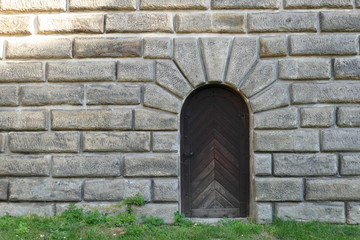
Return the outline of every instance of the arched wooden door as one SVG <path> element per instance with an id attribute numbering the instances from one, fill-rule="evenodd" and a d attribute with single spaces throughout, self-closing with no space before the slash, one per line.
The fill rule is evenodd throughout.
<path id="1" fill-rule="evenodd" d="M 249 193 L 249 119 L 248 108 L 240 95 L 228 87 L 216 85 L 208 85 L 195 91 L 186 100 L 181 113 L 181 202 L 182 212 L 188 217 L 248 217 Z"/>

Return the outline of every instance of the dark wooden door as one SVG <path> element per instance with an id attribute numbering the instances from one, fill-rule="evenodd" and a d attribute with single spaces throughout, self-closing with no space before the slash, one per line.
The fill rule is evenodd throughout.
<path id="1" fill-rule="evenodd" d="M 234 90 L 216 85 L 208 85 L 197 90 L 186 99 L 181 114 L 181 201 L 182 211 L 188 217 L 248 217 L 249 191 L 249 126 L 248 109 L 243 99 Z"/>

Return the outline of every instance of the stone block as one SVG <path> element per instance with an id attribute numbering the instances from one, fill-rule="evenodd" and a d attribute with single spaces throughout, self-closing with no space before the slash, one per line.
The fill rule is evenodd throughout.
<path id="1" fill-rule="evenodd" d="M 143 98 L 144 106 L 150 107 L 175 113 L 179 113 L 182 104 L 181 100 L 162 88 L 156 85 L 151 84 L 153 85 L 148 85 L 144 86 L 144 100 Z"/>
<path id="2" fill-rule="evenodd" d="M 313 107 L 309 108 L 301 108 L 300 111 L 300 117 L 301 127 L 329 127 L 333 125 L 335 120 L 335 111 L 334 107 L 318 107 L 314 108 Z"/>
<path id="3" fill-rule="evenodd" d="M 152 82 L 154 77 L 154 61 L 148 60 L 123 60 L 118 62 L 117 71 L 117 80 L 121 82 Z"/>
<path id="4" fill-rule="evenodd" d="M 39 0 L 33 0 L 29 1 L 25 0 L 19 0 L 15 1 L 9 0 L 2 0 L 1 3 L 1 11 L 4 12 L 65 12 L 66 10 L 66 1 L 58 0 L 45 0 L 47 1 Z"/>
<path id="5" fill-rule="evenodd" d="M 178 123 L 178 117 L 175 115 L 162 112 L 145 109 L 135 109 L 135 130 L 176 130 L 179 128 Z"/>
<path id="6" fill-rule="evenodd" d="M 212 30 L 211 18 L 212 18 L 210 13 L 200 12 L 201 13 L 197 13 L 193 12 L 195 13 L 184 13 L 176 14 L 175 17 L 175 24 L 176 32 L 181 33 L 198 33 L 211 32 Z"/>
<path id="7" fill-rule="evenodd" d="M 211 5 L 212 9 L 279 9 L 280 5 L 280 1 L 278 0 L 260 0 L 256 1 L 248 0 L 211 0 Z"/>
<path id="8" fill-rule="evenodd" d="M 104 16 L 100 14 L 73 14 L 65 13 L 67 14 L 45 15 L 38 15 L 38 33 L 43 34 L 53 34 L 57 33 L 61 34 L 74 33 L 104 33 Z"/>
<path id="9" fill-rule="evenodd" d="M 32 130 L 47 130 L 47 118 L 48 114 L 46 110 L 20 110 L 22 111 L 14 110 L 0 110 L 0 130 L 4 131 L 5 130 L 9 131 Z"/>
<path id="10" fill-rule="evenodd" d="M 0 86 L 0 106 L 18 106 L 19 104 L 19 90 L 18 86 L 12 86 L 8 85 L 10 86 Z"/>
<path id="11" fill-rule="evenodd" d="M 153 199 L 154 201 L 165 202 L 176 202 L 178 201 L 179 183 L 178 185 L 179 180 L 177 179 L 170 179 L 167 178 L 163 179 L 153 179 L 153 194 L 154 198 Z"/>
<path id="12" fill-rule="evenodd" d="M 0 152 L 4 152 L 5 148 L 5 139 L 6 135 L 4 134 L 0 134 Z"/>
<path id="13" fill-rule="evenodd" d="M 81 180 L 67 179 L 61 179 L 37 178 L 35 179 L 15 179 L 10 181 L 9 190 L 9 200 L 12 201 L 81 201 Z"/>
<path id="14" fill-rule="evenodd" d="M 322 150 L 330 152 L 335 151 L 335 152 L 340 151 L 359 151 L 360 149 L 360 131 L 358 130 L 345 130 L 335 129 L 333 130 L 326 130 L 322 131 Z"/>
<path id="15" fill-rule="evenodd" d="M 298 122 L 298 112 L 297 108 L 293 107 L 288 107 L 290 108 L 278 109 L 254 114 L 254 129 L 293 129 L 297 128 Z"/>
<path id="16" fill-rule="evenodd" d="M 254 150 L 258 152 L 289 152 L 293 151 L 294 147 L 294 136 L 293 131 L 255 131 L 254 134 Z"/>
<path id="17" fill-rule="evenodd" d="M 118 206 L 118 202 L 78 202 L 74 205 L 78 208 L 83 208 L 84 212 L 86 213 L 92 211 L 98 210 L 100 214 L 104 214 L 106 213 L 111 216 L 116 216 L 121 212 L 125 212 L 126 210 L 126 206 Z M 64 212 L 69 209 L 69 203 L 56 203 L 56 215 L 60 215 Z"/>
<path id="18" fill-rule="evenodd" d="M 77 132 L 24 132 L 20 133 L 9 133 L 9 148 L 11 152 L 26 153 L 60 153 L 65 152 L 74 153 L 78 153 L 80 145 L 80 134 Z"/>
<path id="19" fill-rule="evenodd" d="M 152 148 L 153 152 L 177 152 L 178 150 L 179 145 L 178 138 L 178 133 L 176 132 L 153 132 L 152 137 Z"/>
<path id="20" fill-rule="evenodd" d="M 84 132 L 83 135 L 83 151 L 88 152 L 150 152 L 150 132 Z"/>
<path id="21" fill-rule="evenodd" d="M 43 63 L 39 62 L 1 62 L 0 65 L 0 82 L 8 83 L 27 82 L 45 82 L 45 76 L 43 68 Z"/>
<path id="22" fill-rule="evenodd" d="M 360 175 L 360 154 L 356 153 L 352 154 L 348 154 L 345 153 L 341 154 L 340 155 L 340 173 L 341 175 L 352 176 L 350 175 L 356 176 Z"/>
<path id="23" fill-rule="evenodd" d="M 317 26 L 317 14 L 309 12 L 278 12 L 274 13 L 268 12 L 270 13 L 248 13 L 248 31 L 251 32 L 317 32 L 316 24 Z"/>
<path id="24" fill-rule="evenodd" d="M 360 65 L 360 59 L 356 58 L 337 58 L 336 60 L 335 58 L 334 69 L 334 74 L 336 79 L 342 79 L 346 80 L 351 79 L 360 79 L 360 69 L 359 71 Z"/>
<path id="25" fill-rule="evenodd" d="M 357 35 L 326 34 L 324 35 L 304 35 L 290 36 L 290 55 L 298 55 L 302 56 L 311 55 L 353 55 L 357 54 L 356 47 L 358 43 L 356 39 Z"/>
<path id="26" fill-rule="evenodd" d="M 120 176 L 120 162 L 118 157 L 113 155 L 99 155 L 95 156 L 85 155 L 80 156 L 66 155 L 55 155 L 52 159 L 52 176 L 55 177 L 113 177 Z"/>
<path id="27" fill-rule="evenodd" d="M 260 56 L 263 57 L 282 57 L 287 55 L 287 38 L 282 36 L 272 36 L 268 37 L 260 37 Z"/>
<path id="28" fill-rule="evenodd" d="M 31 16 L 21 15 L 4 15 L 0 16 L 0 35 L 30 35 L 32 31 L 33 25 Z"/>
<path id="29" fill-rule="evenodd" d="M 303 179 L 299 178 L 255 178 L 255 200 L 258 201 L 303 201 L 303 190 L 304 188 Z"/>
<path id="30" fill-rule="evenodd" d="M 155 0 L 142 0 L 140 3 L 140 9 L 143 10 L 190 10 L 194 9 L 201 10 L 207 9 L 208 4 L 208 0 L 182 0 L 184 1 L 172 0 L 161 1 Z"/>
<path id="31" fill-rule="evenodd" d="M 273 154 L 274 170 L 274 175 L 279 176 L 332 176 L 337 174 L 338 161 L 336 154 Z"/>
<path id="32" fill-rule="evenodd" d="M 348 203 L 346 208 L 347 218 L 346 223 L 349 224 L 360 224 L 360 204 L 356 202 L 351 202 L 349 203 Z"/>
<path id="33" fill-rule="evenodd" d="M 276 68 L 276 63 L 272 61 L 259 61 L 253 71 L 249 75 L 239 89 L 244 95 L 248 98 L 263 90 L 264 89 L 274 82 L 277 78 Z"/>
<path id="34" fill-rule="evenodd" d="M 139 219 L 143 216 L 146 216 L 148 219 L 150 216 L 162 218 L 166 224 L 173 224 L 175 220 L 174 219 L 174 213 L 178 211 L 179 211 L 178 203 L 159 203 L 157 204 L 152 203 L 142 206 L 134 206 L 133 209 Z"/>
<path id="35" fill-rule="evenodd" d="M 78 61 L 74 62 L 52 62 L 48 63 L 48 78 L 49 82 L 72 82 L 95 81 L 115 81 L 116 77 L 116 63 L 112 61 Z"/>
<path id="36" fill-rule="evenodd" d="M 43 216 L 54 216 L 54 213 L 53 204 L 51 203 L 5 203 L 0 203 L 0 216 L 4 216 L 8 214 L 13 217 L 28 216 L 34 215 Z"/>
<path id="37" fill-rule="evenodd" d="M 241 13 L 235 13 L 227 12 L 225 13 L 214 13 L 212 14 L 211 23 L 212 27 L 211 31 L 215 33 L 244 33 L 245 31 L 245 23 L 246 23 L 245 19 L 245 15 Z"/>
<path id="38" fill-rule="evenodd" d="M 172 13 L 162 12 L 146 13 L 148 12 L 138 12 L 134 13 L 126 13 L 108 14 L 106 17 L 106 32 L 110 33 L 113 32 L 125 32 L 123 33 L 130 32 L 169 32 L 169 33 L 173 32 L 173 18 Z"/>
<path id="39" fill-rule="evenodd" d="M 96 84 L 92 84 L 87 86 L 86 91 L 86 97 L 87 95 L 86 101 L 88 105 L 136 105 L 140 104 L 140 85 L 120 85 L 108 84 L 104 85 Z"/>
<path id="40" fill-rule="evenodd" d="M 125 109 L 106 109 L 70 110 L 51 110 L 51 129 L 54 130 L 131 130 L 132 126 L 132 110 L 127 108 Z"/>
<path id="41" fill-rule="evenodd" d="M 321 179 L 308 179 L 306 182 L 306 200 L 323 201 L 349 201 L 353 200 L 357 201 L 360 200 L 360 179 L 338 178 L 323 178 Z"/>
<path id="42" fill-rule="evenodd" d="M 144 50 L 143 51 L 144 58 L 170 59 L 172 55 L 172 48 L 171 39 L 166 37 L 145 37 L 143 41 Z"/>
<path id="43" fill-rule="evenodd" d="M 115 57 L 140 57 L 142 47 L 141 38 L 127 37 L 102 37 L 90 38 L 76 37 L 74 40 L 74 57 L 79 58 Z"/>
<path id="44" fill-rule="evenodd" d="M 5 156 L 7 155 L 0 155 L 0 176 L 22 177 L 45 176 L 49 176 L 50 168 L 49 158 L 47 156 L 15 155 Z"/>
<path id="45" fill-rule="evenodd" d="M 300 58 L 302 59 L 289 59 L 279 60 L 279 78 L 287 80 L 299 80 L 303 79 L 304 80 L 313 79 L 317 80 L 326 79 L 330 79 L 331 75 L 331 59 L 306 59 Z"/>
<path id="46" fill-rule="evenodd" d="M 0 180 L 0 200 L 7 200 L 8 198 L 8 184 L 9 186 L 8 180 L 2 179 L 4 180 Z"/>
<path id="47" fill-rule="evenodd" d="M 333 223 L 345 223 L 345 210 L 344 203 L 337 202 L 331 203 L 319 203 L 303 202 L 301 203 L 276 203 L 275 208 L 275 214 L 280 218 L 285 220 L 306 221 L 306 222 L 311 221 L 315 221 Z"/>
<path id="48" fill-rule="evenodd" d="M 303 0 L 285 0 L 284 3 L 284 8 L 289 9 L 299 9 L 318 8 L 353 8 L 352 0 L 325 0 L 321 1 Z"/>
<path id="49" fill-rule="evenodd" d="M 273 221 L 273 207 L 271 203 L 255 203 L 255 212 L 254 214 L 256 223 L 259 224 L 271 224 Z"/>
<path id="50" fill-rule="evenodd" d="M 68 38 L 52 38 L 44 37 L 38 38 L 20 39 L 12 39 L 9 41 L 7 41 L 6 49 L 5 50 L 7 59 L 37 59 L 60 58 L 72 58 L 72 40 Z"/>
<path id="51" fill-rule="evenodd" d="M 255 154 L 253 155 L 254 163 L 254 171 L 256 176 L 268 176 L 272 174 L 272 158 L 271 154 Z"/>
<path id="52" fill-rule="evenodd" d="M 151 155 L 126 155 L 124 158 L 124 173 L 123 173 L 125 177 L 167 177 L 178 176 L 178 156 L 175 154 L 155 154 Z"/>
<path id="53" fill-rule="evenodd" d="M 320 151 L 319 132 L 316 130 L 313 131 L 309 130 L 300 131 L 298 130 L 299 131 L 294 131 L 294 151 L 297 152 L 316 152 Z"/>
<path id="54" fill-rule="evenodd" d="M 70 11 L 78 11 L 89 10 L 93 11 L 100 10 L 136 10 L 136 0 L 104 0 L 100 1 L 86 0 L 70 0 L 69 3 L 69 7 Z"/>
<path id="55" fill-rule="evenodd" d="M 276 108 L 284 107 L 289 105 L 289 89 L 288 91 L 289 86 L 286 84 L 276 84 L 264 92 L 260 95 L 250 99 L 250 104 L 252 109 L 254 113 L 257 112 L 268 110 Z"/>
<path id="56" fill-rule="evenodd" d="M 155 73 L 156 83 L 178 96 L 182 98 L 184 98 L 192 89 L 192 88 L 188 81 L 186 80 L 173 61 L 167 60 L 158 60 L 160 61 L 156 61 L 155 67 L 156 71 Z"/>
<path id="57" fill-rule="evenodd" d="M 320 15 L 320 27 L 322 32 L 358 32 L 360 29 L 360 14 L 357 12 L 341 11 L 338 11 L 334 12 L 321 12 Z"/>
<path id="58" fill-rule="evenodd" d="M 21 104 L 25 106 L 32 106 L 55 105 L 64 105 L 62 104 L 71 105 L 82 105 L 84 96 L 83 92 L 83 88 L 79 85 L 73 85 L 69 86 L 65 85 L 54 85 L 49 85 L 27 86 L 22 86 L 20 92 L 21 98 Z"/>

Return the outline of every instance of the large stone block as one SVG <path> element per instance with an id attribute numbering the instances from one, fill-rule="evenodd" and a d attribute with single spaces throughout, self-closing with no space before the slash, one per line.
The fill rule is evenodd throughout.
<path id="1" fill-rule="evenodd" d="M 150 152 L 150 133 L 146 132 L 84 132 L 83 135 L 83 151 L 88 152 Z"/>
<path id="2" fill-rule="evenodd" d="M 140 85 L 125 85 L 105 84 L 107 85 L 101 84 L 92 84 L 87 86 L 86 91 L 86 101 L 88 105 L 136 105 L 140 103 Z"/>
<path id="3" fill-rule="evenodd" d="M 178 98 L 170 93 L 159 86 L 155 85 L 151 84 L 153 85 L 148 85 L 144 86 L 144 100 L 143 98 L 144 106 L 150 107 L 175 113 L 179 113 L 182 103 L 182 101 Z"/>
<path id="4" fill-rule="evenodd" d="M 255 207 L 254 212 L 255 220 L 257 224 L 271 224 L 273 221 L 273 207 L 271 203 L 255 203 Z"/>
<path id="5" fill-rule="evenodd" d="M 103 0 L 99 1 L 87 0 L 70 0 L 69 3 L 69 7 L 70 11 L 95 10 L 93 11 L 100 10 L 136 10 L 136 0 Z"/>
<path id="6" fill-rule="evenodd" d="M 178 150 L 179 145 L 178 140 L 178 133 L 176 132 L 153 132 L 152 137 L 152 148 L 153 152 L 177 152 Z"/>
<path id="7" fill-rule="evenodd" d="M 178 156 L 175 154 L 154 154 L 152 155 L 128 155 L 124 157 L 124 177 L 165 177 L 178 176 Z"/>
<path id="8" fill-rule="evenodd" d="M 25 130 L 47 130 L 47 124 L 48 114 L 46 110 L 20 110 L 22 111 L 14 110 L 0 110 L 0 130 L 14 131 Z"/>
<path id="9" fill-rule="evenodd" d="M 352 35 L 331 34 L 327 35 L 304 35 L 290 36 L 290 55 L 353 55 L 357 54 L 356 48 L 357 44 L 356 35 Z"/>
<path id="10" fill-rule="evenodd" d="M 321 12 L 320 15 L 320 27 L 322 32 L 358 32 L 360 29 L 360 23 L 359 25 L 360 18 L 360 14 L 357 12 L 341 11 L 337 11 L 335 12 Z"/>
<path id="11" fill-rule="evenodd" d="M 360 127 L 360 108 L 356 107 L 339 107 L 337 113 L 337 125 L 341 127 Z"/>
<path id="12" fill-rule="evenodd" d="M 9 147 L 10 151 L 14 152 L 23 153 L 51 153 L 49 152 L 59 153 L 63 152 L 76 153 L 79 151 L 80 145 L 80 133 L 76 132 L 25 132 L 20 133 L 9 133 Z"/>
<path id="13" fill-rule="evenodd" d="M 217 33 L 244 33 L 245 31 L 245 23 L 246 25 L 245 15 L 242 13 L 232 13 L 228 12 L 224 13 L 219 12 L 221 13 L 214 13 L 213 12 L 211 21 L 212 25 L 212 32 Z"/>
<path id="14" fill-rule="evenodd" d="M 12 155 L 8 156 L 4 155 L 0 155 L 0 176 L 22 177 L 43 176 L 49 176 L 50 168 L 49 157 L 45 156 L 17 155 Z"/>
<path id="15" fill-rule="evenodd" d="M 153 194 L 154 198 L 153 199 L 154 201 L 165 202 L 177 202 L 178 200 L 179 184 L 179 180 L 177 179 L 171 179 L 166 178 L 162 179 L 154 179 L 153 182 Z"/>
<path id="16" fill-rule="evenodd" d="M 299 178 L 255 178 L 255 200 L 258 201 L 303 201 L 303 190 L 304 188 L 303 179 Z"/>
<path id="17" fill-rule="evenodd" d="M 81 201 L 81 180 L 69 179 L 57 179 L 59 180 L 44 178 L 37 178 L 35 179 L 15 179 L 10 181 L 9 194 L 9 200 L 12 201 Z"/>
<path id="18" fill-rule="evenodd" d="M 303 80 L 312 79 L 320 80 L 323 79 L 330 79 L 331 75 L 331 59 L 285 59 L 279 61 L 279 78 L 287 80 L 294 80 L 305 79 Z"/>
<path id="19" fill-rule="evenodd" d="M 271 154 L 255 154 L 253 155 L 254 163 L 254 172 L 256 176 L 268 176 L 272 174 L 272 158 Z"/>
<path id="20" fill-rule="evenodd" d="M 356 202 L 351 202 L 347 204 L 346 213 L 347 211 L 347 219 L 346 223 L 349 224 L 360 224 L 360 204 Z"/>
<path id="21" fill-rule="evenodd" d="M 179 128 L 178 123 L 178 117 L 175 115 L 162 112 L 158 111 L 154 111 L 145 109 L 135 109 L 135 130 L 176 130 Z"/>
<path id="22" fill-rule="evenodd" d="M 314 130 L 307 130 L 301 131 L 297 130 L 299 131 L 294 131 L 294 152 L 316 152 L 320 151 L 319 132 L 320 131 Z"/>
<path id="23" fill-rule="evenodd" d="M 289 107 L 289 108 L 280 109 L 254 114 L 254 129 L 293 129 L 297 128 L 298 122 L 298 112 L 297 108 L 293 107 Z"/>
<path id="24" fill-rule="evenodd" d="M 336 154 L 274 154 L 273 157 L 274 175 L 279 176 L 327 176 L 336 175 L 337 173 L 338 162 Z"/>
<path id="25" fill-rule="evenodd" d="M 96 156 L 84 155 L 80 156 L 64 155 L 57 155 L 52 157 L 52 176 L 55 177 L 111 177 L 120 176 L 120 162 L 118 157 L 113 155 L 100 155 Z"/>
<path id="26" fill-rule="evenodd" d="M 282 36 L 272 36 L 268 37 L 260 37 L 260 56 L 263 57 L 282 57 L 287 55 L 287 38 Z"/>
<path id="27" fill-rule="evenodd" d="M 8 180 L 2 179 L 4 180 L 0 180 L 0 200 L 7 200 L 8 198 L 8 184 L 9 186 Z"/>
<path id="28" fill-rule="evenodd" d="M 43 216 L 54 216 L 54 211 L 53 204 L 51 203 L 0 203 L 0 216 L 4 216 L 8 214 L 13 217 L 28 216 L 34 215 Z"/>
<path id="29" fill-rule="evenodd" d="M 137 12 L 135 13 L 126 13 L 108 14 L 106 17 L 106 32 L 173 32 L 173 18 L 172 13 L 158 12 L 153 13 L 141 12 Z"/>
<path id="30" fill-rule="evenodd" d="M 165 203 L 157 204 L 152 203 L 142 206 L 134 206 L 134 211 L 139 219 L 143 216 L 146 216 L 147 218 L 151 216 L 156 217 L 163 219 L 166 224 L 173 224 L 175 220 L 174 219 L 174 213 L 178 211 L 179 210 L 178 203 Z"/>
<path id="31" fill-rule="evenodd" d="M 64 104 L 69 105 L 82 105 L 84 96 L 83 89 L 80 85 L 73 85 L 69 86 L 65 85 L 40 85 L 38 86 L 22 86 L 20 94 L 21 96 L 21 104 L 27 106 L 31 106 L 54 105 L 60 105 Z"/>
<path id="32" fill-rule="evenodd" d="M 275 214 L 280 218 L 286 220 L 307 221 L 305 222 L 312 221 L 316 221 L 334 223 L 345 223 L 345 210 L 344 203 L 316 203 L 304 202 L 302 203 L 276 203 L 275 208 Z"/>
<path id="33" fill-rule="evenodd" d="M 79 58 L 85 58 L 108 57 L 141 57 L 141 38 L 126 37 L 114 37 L 88 38 L 76 37 L 74 40 L 74 57 Z"/>
<path id="34" fill-rule="evenodd" d="M 4 134 L 0 134 L 0 152 L 4 152 L 5 148 L 5 139 L 6 135 Z"/>
<path id="35" fill-rule="evenodd" d="M 123 60 L 118 62 L 117 72 L 118 71 L 117 77 L 118 81 L 125 82 L 123 81 L 132 82 L 152 82 L 154 77 L 154 61 L 148 60 Z"/>
<path id="36" fill-rule="evenodd" d="M 66 1 L 58 0 L 30 0 L 32 1 L 24 0 L 19 0 L 15 1 L 11 0 L 2 0 L 1 3 L 1 11 L 8 12 L 65 12 L 66 10 Z"/>
<path id="37" fill-rule="evenodd" d="M 352 10 L 353 5 L 352 0 L 325 0 L 321 1 L 303 0 L 285 0 L 284 3 L 284 8 L 289 9 L 291 8 L 296 9 L 320 8 L 351 8 Z"/>
<path id="38" fill-rule="evenodd" d="M 343 175 L 353 175 L 357 176 L 360 175 L 360 154 L 356 153 L 352 154 L 347 154 L 343 153 L 345 154 L 340 154 L 340 174 Z"/>
<path id="39" fill-rule="evenodd" d="M 17 82 L 45 82 L 45 76 L 43 68 L 43 64 L 39 62 L 1 62 L 0 65 L 0 82 L 16 83 Z"/>
<path id="40" fill-rule="evenodd" d="M 94 81 L 115 81 L 116 77 L 116 63 L 111 61 L 107 62 L 101 61 L 77 61 L 75 62 L 52 62 L 48 63 L 48 78 L 49 82 L 71 82 Z"/>
<path id="41" fill-rule="evenodd" d="M 322 131 L 322 150 L 331 152 L 332 151 L 336 152 L 337 151 L 359 151 L 360 149 L 360 130 L 345 130 L 336 129 L 332 130 L 326 130 Z"/>
<path id="42" fill-rule="evenodd" d="M 143 51 L 144 58 L 170 59 L 172 55 L 172 46 L 171 39 L 166 37 L 146 37 L 148 38 L 144 38 L 143 43 L 144 50 Z"/>
<path id="43" fill-rule="evenodd" d="M 206 0 L 184 0 L 180 1 L 176 0 L 168 0 L 164 1 L 152 0 L 142 0 L 140 3 L 140 9 L 143 10 L 181 10 L 200 9 L 198 10 L 207 9 L 208 4 Z"/>
<path id="44" fill-rule="evenodd" d="M 351 200 L 360 201 L 360 179 L 340 178 L 324 178 L 322 179 L 308 179 L 306 182 L 306 200 L 323 201 L 347 201 Z"/>
<path id="45" fill-rule="evenodd" d="M 100 214 L 105 214 L 105 213 L 112 216 L 116 216 L 120 213 L 126 211 L 126 206 L 123 205 L 121 206 L 118 205 L 118 202 L 78 202 L 74 205 L 78 208 L 83 208 L 84 212 L 86 213 L 92 211 L 98 210 Z M 56 203 L 56 215 L 60 215 L 64 212 L 69 209 L 69 203 Z"/>
<path id="46" fill-rule="evenodd" d="M 32 31 L 33 26 L 32 21 L 33 21 L 31 17 L 30 16 L 22 15 L 24 16 L 18 15 L 3 15 L 1 16 L 0 17 L 0 35 L 30 35 Z"/>
<path id="47" fill-rule="evenodd" d="M 175 17 L 175 22 L 176 32 L 181 33 L 198 33 L 211 32 L 212 28 L 211 19 L 211 14 L 207 12 L 196 13 L 194 12 L 192 13 L 184 13 L 176 14 Z"/>
<path id="48" fill-rule="evenodd" d="M 8 85 L 10 86 L 0 86 L 0 106 L 18 106 L 19 104 L 19 90 L 18 86 L 12 86 Z"/>
<path id="49" fill-rule="evenodd" d="M 346 80 L 351 79 L 360 79 L 360 69 L 359 71 L 360 65 L 360 59 L 356 58 L 337 58 L 336 60 L 335 58 L 334 69 L 334 74 L 336 79 L 342 79 Z"/>
<path id="50" fill-rule="evenodd" d="M 301 127 L 329 127 L 333 125 L 335 120 L 335 111 L 334 107 L 318 107 L 314 108 L 301 108 L 300 111 L 300 115 Z"/>
<path id="51" fill-rule="evenodd" d="M 289 86 L 286 84 L 276 84 L 264 92 L 262 94 L 250 99 L 250 104 L 252 109 L 254 113 L 257 112 L 268 110 L 276 108 L 284 107 L 289 105 Z"/>
<path id="52" fill-rule="evenodd" d="M 280 1 L 278 0 L 260 0 L 256 1 L 248 0 L 211 0 L 211 7 L 214 9 L 279 9 L 280 5 Z"/>

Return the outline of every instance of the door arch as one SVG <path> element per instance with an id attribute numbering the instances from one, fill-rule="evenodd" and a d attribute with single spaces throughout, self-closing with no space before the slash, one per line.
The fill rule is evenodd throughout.
<path id="1" fill-rule="evenodd" d="M 186 100 L 181 111 L 181 211 L 188 217 L 247 217 L 249 212 L 249 112 L 246 103 L 238 93 L 230 88 L 222 85 L 207 85 L 195 90 Z"/>

